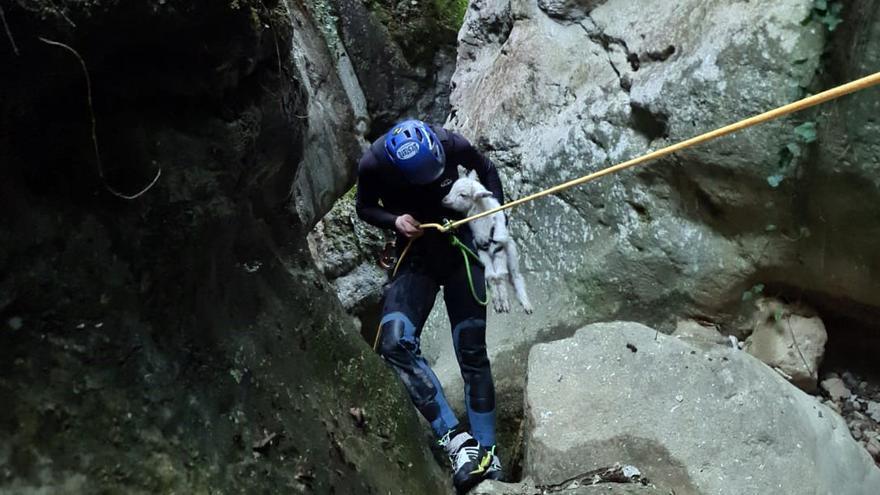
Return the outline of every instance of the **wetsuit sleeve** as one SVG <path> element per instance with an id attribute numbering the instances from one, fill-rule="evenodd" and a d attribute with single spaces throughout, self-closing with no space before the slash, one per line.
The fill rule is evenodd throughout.
<path id="1" fill-rule="evenodd" d="M 380 228 L 394 230 L 395 226 L 396 215 L 384 209 L 379 203 L 380 199 L 376 166 L 372 159 L 372 155 L 369 154 L 360 160 L 358 168 L 358 180 L 356 200 L 356 212 L 363 221 Z"/>
<path id="2" fill-rule="evenodd" d="M 503 190 L 498 172 L 493 162 L 480 152 L 466 139 L 462 136 L 456 133 L 450 132 L 453 145 L 453 149 L 461 159 L 461 163 L 465 168 L 476 171 L 481 183 L 490 191 L 500 203 L 504 204 L 504 197 Z"/>

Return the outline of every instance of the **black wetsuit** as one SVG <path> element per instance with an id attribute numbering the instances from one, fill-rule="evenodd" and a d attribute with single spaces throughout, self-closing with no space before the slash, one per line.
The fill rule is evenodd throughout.
<path id="1" fill-rule="evenodd" d="M 495 445 L 495 393 L 485 342 L 486 307 L 477 303 L 469 288 L 467 272 L 460 250 L 450 244 L 448 235 L 430 228 L 412 243 L 385 295 L 381 322 L 378 351 L 395 370 L 405 385 L 415 405 L 439 437 L 459 424 L 445 397 L 441 385 L 421 354 L 420 335 L 440 287 L 444 287 L 444 298 L 451 325 L 454 348 L 465 384 L 465 403 L 473 435 L 485 446 Z M 366 222 L 385 229 L 393 229 L 397 215 L 410 214 L 420 223 L 438 222 L 462 217 L 459 213 L 441 206 L 441 200 L 449 191 L 453 182 L 459 178 L 458 165 L 477 172 L 481 182 L 503 203 L 503 192 L 495 166 L 460 135 L 432 126 L 444 148 L 446 159 L 445 170 L 440 178 L 426 186 L 409 184 L 391 162 L 384 150 L 384 136 L 377 140 L 360 160 L 358 167 L 357 214 Z M 485 301 L 485 285 L 482 267 L 471 262 L 473 283 L 479 297 Z M 455 234 L 473 250 L 473 244 L 469 228 L 461 228 Z M 398 232 L 398 254 L 408 241 Z"/>

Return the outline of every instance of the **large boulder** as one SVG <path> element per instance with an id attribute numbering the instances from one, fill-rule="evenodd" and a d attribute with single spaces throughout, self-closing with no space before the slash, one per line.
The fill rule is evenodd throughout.
<path id="1" fill-rule="evenodd" d="M 678 494 L 802 493 L 871 494 L 880 492 L 880 471 L 868 454 L 851 437 L 843 419 L 838 414 L 785 381 L 781 376 L 745 352 L 710 344 L 692 345 L 637 323 L 617 322 L 588 325 L 567 339 L 535 346 L 530 353 L 526 397 L 527 416 L 525 473 L 539 484 L 556 482 L 585 471 L 620 462 L 637 466 L 649 480 Z"/>
<path id="2" fill-rule="evenodd" d="M 364 336 L 370 344 L 374 340 L 383 289 L 388 277 L 387 271 L 379 266 L 378 259 L 386 246 L 385 238 L 392 239 L 381 231 L 363 222 L 357 217 L 355 209 L 355 191 L 352 190 L 337 201 L 333 208 L 315 227 L 308 235 L 309 247 L 318 267 L 332 283 L 344 308 L 355 317 L 355 321 L 361 326 Z"/>

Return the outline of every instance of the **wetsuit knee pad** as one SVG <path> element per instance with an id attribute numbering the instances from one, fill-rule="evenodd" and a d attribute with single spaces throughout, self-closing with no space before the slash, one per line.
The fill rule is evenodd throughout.
<path id="1" fill-rule="evenodd" d="M 472 318 L 459 323 L 453 330 L 454 345 L 463 365 L 470 367 L 476 368 L 489 367 L 489 362 L 486 348 L 485 337 L 485 321 L 481 319 Z"/>
<path id="2" fill-rule="evenodd" d="M 462 373 L 466 383 L 466 393 L 468 397 L 468 409 L 477 412 L 489 412 L 494 410 L 494 386 L 491 373 L 491 368 L 485 341 L 485 321 L 477 318 L 472 318 L 464 321 L 455 326 L 453 330 L 454 343 Z"/>
<path id="3" fill-rule="evenodd" d="M 399 313 L 393 313 L 385 316 L 380 325 L 381 338 L 378 351 L 381 356 L 386 357 L 396 356 L 402 353 L 411 352 L 415 351 L 418 347 L 418 343 L 414 336 L 414 327 L 408 318 Z"/>

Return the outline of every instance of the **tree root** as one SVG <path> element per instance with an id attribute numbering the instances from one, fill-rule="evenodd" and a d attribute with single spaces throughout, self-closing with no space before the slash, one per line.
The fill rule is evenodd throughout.
<path id="1" fill-rule="evenodd" d="M 10 42 L 13 50 L 16 56 L 21 55 L 16 44 L 6 19 L 4 10 L 0 5 L 0 20 L 1 18 L 7 35 Z"/>
<path id="2" fill-rule="evenodd" d="M 640 471 L 633 466 L 616 464 L 614 466 L 601 468 L 579 474 L 556 484 L 538 486 L 542 493 L 549 493 L 560 492 L 582 486 L 587 486 L 602 483 L 638 483 L 644 485 L 648 485 L 649 481 L 641 475 Z"/>
<path id="3" fill-rule="evenodd" d="M 86 84 L 88 105 L 91 121 L 91 134 L 96 160 L 97 169 L 100 180 L 106 189 L 112 194 L 117 197 L 128 200 L 133 200 L 143 195 L 153 187 L 161 176 L 162 170 L 160 167 L 152 181 L 139 191 L 133 194 L 126 194 L 119 191 L 109 185 L 105 177 L 98 144 L 96 129 L 96 120 L 93 105 L 90 76 L 85 62 L 81 55 L 72 47 L 63 43 L 47 39 L 43 37 L 38 37 L 39 40 L 47 44 L 60 47 L 72 53 L 78 60 L 82 68 Z"/>
<path id="4" fill-rule="evenodd" d="M 792 339 L 793 344 L 807 371 L 810 376 L 814 375 L 813 374 L 813 369 L 808 363 L 803 354 L 800 348 L 799 344 L 791 326 L 791 313 L 786 320 L 787 326 Z"/>

